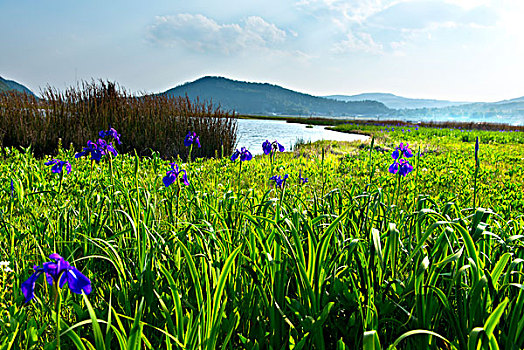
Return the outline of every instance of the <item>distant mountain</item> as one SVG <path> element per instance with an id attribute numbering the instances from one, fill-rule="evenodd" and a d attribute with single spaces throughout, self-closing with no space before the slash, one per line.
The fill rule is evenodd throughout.
<path id="1" fill-rule="evenodd" d="M 508 100 L 504 100 L 496 102 L 494 102 L 494 104 L 501 105 L 505 104 L 518 103 L 524 103 L 524 96 L 520 97 Z"/>
<path id="2" fill-rule="evenodd" d="M 503 123 L 515 125 L 524 125 L 524 97 L 489 103 L 483 102 L 479 102 L 440 108 L 425 108 L 396 110 L 392 116 L 402 119 L 415 121 L 422 120 L 451 120 L 461 122 L 482 122 Z"/>
<path id="3" fill-rule="evenodd" d="M 32 95 L 34 95 L 34 93 L 26 87 L 23 85 L 14 81 L 5 79 L 0 76 L 0 92 L 5 91 L 14 90 Z"/>
<path id="4" fill-rule="evenodd" d="M 207 76 L 194 81 L 181 85 L 161 93 L 168 96 L 187 96 L 191 99 L 199 98 L 200 100 L 212 101 L 214 105 L 219 105 L 222 109 L 235 111 L 239 114 L 262 115 L 345 116 L 377 116 L 386 115 L 392 111 L 381 102 L 371 101 L 347 102 L 324 98 L 301 93 L 278 86 L 265 83 L 256 83 L 237 81 L 221 77 L 213 77 Z"/>
<path id="5" fill-rule="evenodd" d="M 1 79 L 1 76 L 0 78 L 0 92 L 5 91 L 6 91 L 10 90 L 9 86 Z"/>
<path id="6" fill-rule="evenodd" d="M 325 96 L 328 98 L 343 101 L 358 101 L 371 100 L 380 102 L 389 108 L 396 109 L 406 109 L 429 108 L 440 108 L 464 104 L 468 102 L 460 102 L 443 100 L 429 99 L 416 99 L 403 97 L 388 93 L 363 93 L 361 94 L 348 96 L 344 95 L 335 95 Z"/>

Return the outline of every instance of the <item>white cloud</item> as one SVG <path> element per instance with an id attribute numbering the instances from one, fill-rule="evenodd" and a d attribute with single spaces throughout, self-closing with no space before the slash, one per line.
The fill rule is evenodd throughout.
<path id="1" fill-rule="evenodd" d="M 446 0 L 447 3 L 454 4 L 462 7 L 466 9 L 470 9 L 481 6 L 489 5 L 493 3 L 495 3 L 491 0 Z"/>
<path id="2" fill-rule="evenodd" d="M 340 54 L 351 52 L 356 53 L 362 53 L 381 54 L 383 51 L 383 46 L 380 44 L 375 42 L 370 34 L 364 32 L 358 33 L 350 32 L 346 34 L 346 39 L 338 42 L 333 45 L 333 52 Z"/>
<path id="3" fill-rule="evenodd" d="M 354 0 L 350 1 L 344 0 L 303 0 L 296 3 L 297 6 L 314 15 L 320 17 L 324 16 L 331 17 L 334 22 L 345 26 L 349 24 L 360 23 L 364 22 L 368 17 L 399 1 L 397 0 Z"/>
<path id="4" fill-rule="evenodd" d="M 219 24 L 214 20 L 202 15 L 180 14 L 173 16 L 157 16 L 149 29 L 149 37 L 152 42 L 165 46 L 174 47 L 181 45 L 193 50 L 204 52 L 210 51 L 214 52 L 231 53 L 249 49 L 274 47 L 284 42 L 288 36 L 285 31 L 257 16 L 251 16 L 239 23 L 225 24 Z"/>
<path id="5" fill-rule="evenodd" d="M 363 51 L 370 53 L 391 53 L 397 55 L 403 52 L 394 43 L 416 44 L 423 40 L 444 38 L 455 32 L 456 40 L 467 40 L 475 35 L 467 32 L 476 30 L 493 29 L 498 23 L 498 12 L 491 0 L 355 0 L 351 1 L 343 0 L 303 0 L 295 4 L 301 9 L 324 23 L 331 26 L 331 31 L 327 33 L 326 41 L 334 42 L 334 52 Z"/>
<path id="6" fill-rule="evenodd" d="M 423 1 L 405 1 L 394 4 L 368 18 L 365 25 L 372 27 L 393 30 L 416 30 L 446 28 L 473 25 L 477 27 L 486 27 L 494 25 L 496 21 L 496 15 L 492 9 L 482 6 L 466 9 L 458 5 L 441 1 L 429 0 Z"/>
<path id="7" fill-rule="evenodd" d="M 524 12 L 524 2 L 518 1 L 511 2 L 504 10 L 500 11 L 500 25 L 505 40 L 512 42 L 512 49 L 517 50 L 520 55 L 524 55 L 524 42 L 522 39 L 522 33 L 524 33 L 524 22 L 522 19 L 522 15 Z"/>

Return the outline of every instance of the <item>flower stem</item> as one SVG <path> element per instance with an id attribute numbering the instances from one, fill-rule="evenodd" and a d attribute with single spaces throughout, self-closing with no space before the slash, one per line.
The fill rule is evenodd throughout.
<path id="1" fill-rule="evenodd" d="M 57 194 L 59 195 L 61 193 L 63 180 L 64 174 L 62 170 L 60 173 L 60 177 L 59 186 Z"/>
<path id="2" fill-rule="evenodd" d="M 239 167 L 237 179 L 237 197 L 239 196 L 240 190 L 241 171 L 242 165 L 242 161 L 239 161 Z"/>
<path id="3" fill-rule="evenodd" d="M 399 174 L 396 176 L 398 177 L 396 193 L 395 206 L 398 211 L 399 201 L 399 197 L 401 181 L 401 175 Z"/>
<path id="4" fill-rule="evenodd" d="M 175 221 L 175 228 L 176 230 L 178 225 L 179 207 L 179 197 L 181 188 L 180 181 L 177 181 L 178 187 L 177 185 L 176 200 L 176 204 Z"/>
<path id="5" fill-rule="evenodd" d="M 474 177 L 474 186 L 473 203 L 473 208 L 475 212 L 476 210 L 476 204 L 477 186 L 477 179 L 479 167 L 478 160 L 476 163 Z"/>
<path id="6" fill-rule="evenodd" d="M 61 320 L 60 313 L 62 300 L 60 290 L 58 287 L 58 281 L 59 279 L 53 282 L 53 288 L 55 305 L 56 323 L 56 349 L 60 349 L 61 348 L 60 341 L 60 324 Z"/>

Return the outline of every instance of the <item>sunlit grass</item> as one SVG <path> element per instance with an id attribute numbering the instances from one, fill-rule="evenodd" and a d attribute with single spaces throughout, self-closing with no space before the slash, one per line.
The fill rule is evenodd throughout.
<path id="1" fill-rule="evenodd" d="M 302 146 L 292 152 L 276 154 L 273 161 L 263 154 L 239 165 L 226 157 L 185 163 L 175 160 L 187 173 L 189 186 L 176 182 L 166 188 L 162 180 L 170 166 L 156 154 L 143 158 L 124 154 L 112 159 L 112 172 L 107 161 L 92 164 L 88 159 L 75 159 L 72 149 L 51 156 L 71 163 L 73 171 L 62 179 L 44 164 L 48 159 L 37 159 L 29 152 L 4 147 L 0 164 L 0 260 L 8 260 L 13 272 L 3 272 L 0 341 L 15 348 L 37 348 L 55 342 L 55 318 L 48 284 L 40 279 L 34 301 L 26 305 L 19 286 L 50 253 L 57 252 L 91 279 L 93 291 L 85 298 L 62 289 L 61 340 L 62 348 L 226 348 L 311 348 L 315 349 L 393 347 L 414 349 L 475 348 L 477 343 L 509 349 L 524 347 L 522 274 L 524 223 L 524 150 L 519 142 L 522 133 L 504 133 L 501 139 L 480 133 L 480 168 L 477 181 L 477 206 L 471 204 L 474 191 L 474 131 L 466 142 L 451 134 L 431 135 L 429 130 L 416 134 L 376 132 L 374 145 L 325 141 Z M 409 159 L 415 170 L 400 180 L 387 171 L 399 141 L 408 141 L 415 157 Z M 285 186 L 277 188 L 269 177 L 289 174 Z M 299 174 L 309 179 L 304 185 Z"/>

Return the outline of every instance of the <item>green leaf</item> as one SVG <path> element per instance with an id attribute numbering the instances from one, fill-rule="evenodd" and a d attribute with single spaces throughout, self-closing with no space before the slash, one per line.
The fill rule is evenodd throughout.
<path id="1" fill-rule="evenodd" d="M 135 315 L 134 321 L 128 338 L 127 345 L 127 350 L 137 350 L 141 349 L 142 333 L 142 326 L 141 319 L 144 306 L 144 298 L 142 298 L 138 310 Z"/>
<path id="2" fill-rule="evenodd" d="M 508 262 L 511 256 L 511 254 L 510 253 L 506 253 L 501 256 L 499 260 L 493 269 L 491 273 L 491 277 L 493 282 L 494 287 L 497 288 L 498 284 L 498 281 Z"/>
<path id="3" fill-rule="evenodd" d="M 456 349 L 456 347 L 447 339 L 441 335 L 435 332 L 427 330 L 419 329 L 415 330 L 412 330 L 405 333 L 398 337 L 389 348 L 390 349 L 394 349 L 405 339 L 411 336 L 416 335 L 421 335 L 421 334 L 434 336 L 446 342 L 451 348 L 452 349 Z"/>
<path id="4" fill-rule="evenodd" d="M 103 335 L 95 312 L 86 295 L 82 291 L 82 295 L 88 309 L 89 313 L 92 323 L 93 330 L 95 341 L 95 347 L 99 350 L 106 349 Z"/>
<path id="5" fill-rule="evenodd" d="M 490 337 L 491 337 L 496 326 L 499 322 L 509 301 L 510 300 L 506 297 L 497 307 L 487 319 L 485 324 L 484 325 L 484 329 L 489 338 Z"/>
<path id="6" fill-rule="evenodd" d="M 364 332 L 363 339 L 363 350 L 381 350 L 380 339 L 379 341 L 378 333 L 374 330 L 370 331 L 368 331 Z"/>

